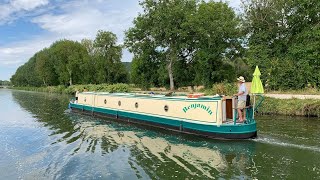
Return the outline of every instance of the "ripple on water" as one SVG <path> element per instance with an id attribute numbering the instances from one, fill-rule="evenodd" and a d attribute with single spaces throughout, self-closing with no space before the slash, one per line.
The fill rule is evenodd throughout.
<path id="1" fill-rule="evenodd" d="M 252 141 L 264 143 L 275 145 L 279 146 L 290 147 L 301 149 L 309 150 L 313 151 L 320 152 L 320 147 L 318 146 L 311 146 L 296 144 L 281 141 L 281 140 L 270 137 L 259 136 L 258 138 L 254 139 L 252 139 Z"/>

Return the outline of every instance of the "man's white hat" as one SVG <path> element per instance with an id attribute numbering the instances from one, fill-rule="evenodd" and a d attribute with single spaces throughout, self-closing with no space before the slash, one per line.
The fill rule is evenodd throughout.
<path id="1" fill-rule="evenodd" d="M 237 78 L 237 80 L 244 83 L 245 81 L 245 80 L 243 76 L 239 76 L 241 77 Z"/>

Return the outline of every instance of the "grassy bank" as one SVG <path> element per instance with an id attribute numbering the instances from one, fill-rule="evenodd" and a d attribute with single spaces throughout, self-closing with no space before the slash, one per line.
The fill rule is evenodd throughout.
<path id="1" fill-rule="evenodd" d="M 316 117 L 320 117 L 320 100 L 318 99 L 284 99 L 266 98 L 262 105 L 258 110 L 259 114 L 279 115 L 298 116 Z"/>
<path id="2" fill-rule="evenodd" d="M 265 92 L 269 94 L 291 94 L 308 95 L 320 95 L 320 90 L 315 88 L 303 88 L 305 89 L 295 90 L 280 90 L 276 91 L 272 90 L 266 90 Z"/>
<path id="3" fill-rule="evenodd" d="M 64 86 L 57 86 L 37 87 L 11 87 L 11 89 L 24 90 L 28 91 L 45 92 L 51 93 L 68 94 L 75 94 L 76 91 L 80 91 L 81 92 L 86 91 L 105 92 L 130 92 L 132 88 L 127 84 L 111 84 L 113 85 L 107 84 L 102 84 L 96 85 L 90 84 L 88 85 L 74 85 L 66 87 Z"/>

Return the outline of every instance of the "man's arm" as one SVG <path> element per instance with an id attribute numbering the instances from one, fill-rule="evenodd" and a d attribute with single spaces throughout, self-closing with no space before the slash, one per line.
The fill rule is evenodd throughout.
<path id="1" fill-rule="evenodd" d="M 245 92 L 242 91 L 236 94 L 233 95 L 235 96 L 240 96 L 244 94 Z"/>

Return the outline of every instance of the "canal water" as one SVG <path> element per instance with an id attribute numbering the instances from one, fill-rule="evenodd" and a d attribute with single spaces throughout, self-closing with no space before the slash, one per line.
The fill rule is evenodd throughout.
<path id="1" fill-rule="evenodd" d="M 61 95 L 0 89 L 0 179 L 117 179 L 320 179 L 320 119 L 264 116 L 257 117 L 258 127 L 258 138 L 254 140 L 224 141 L 220 140 L 212 140 L 129 124 L 119 123 L 112 120 L 103 119 L 71 113 L 67 110 L 69 97 Z"/>

